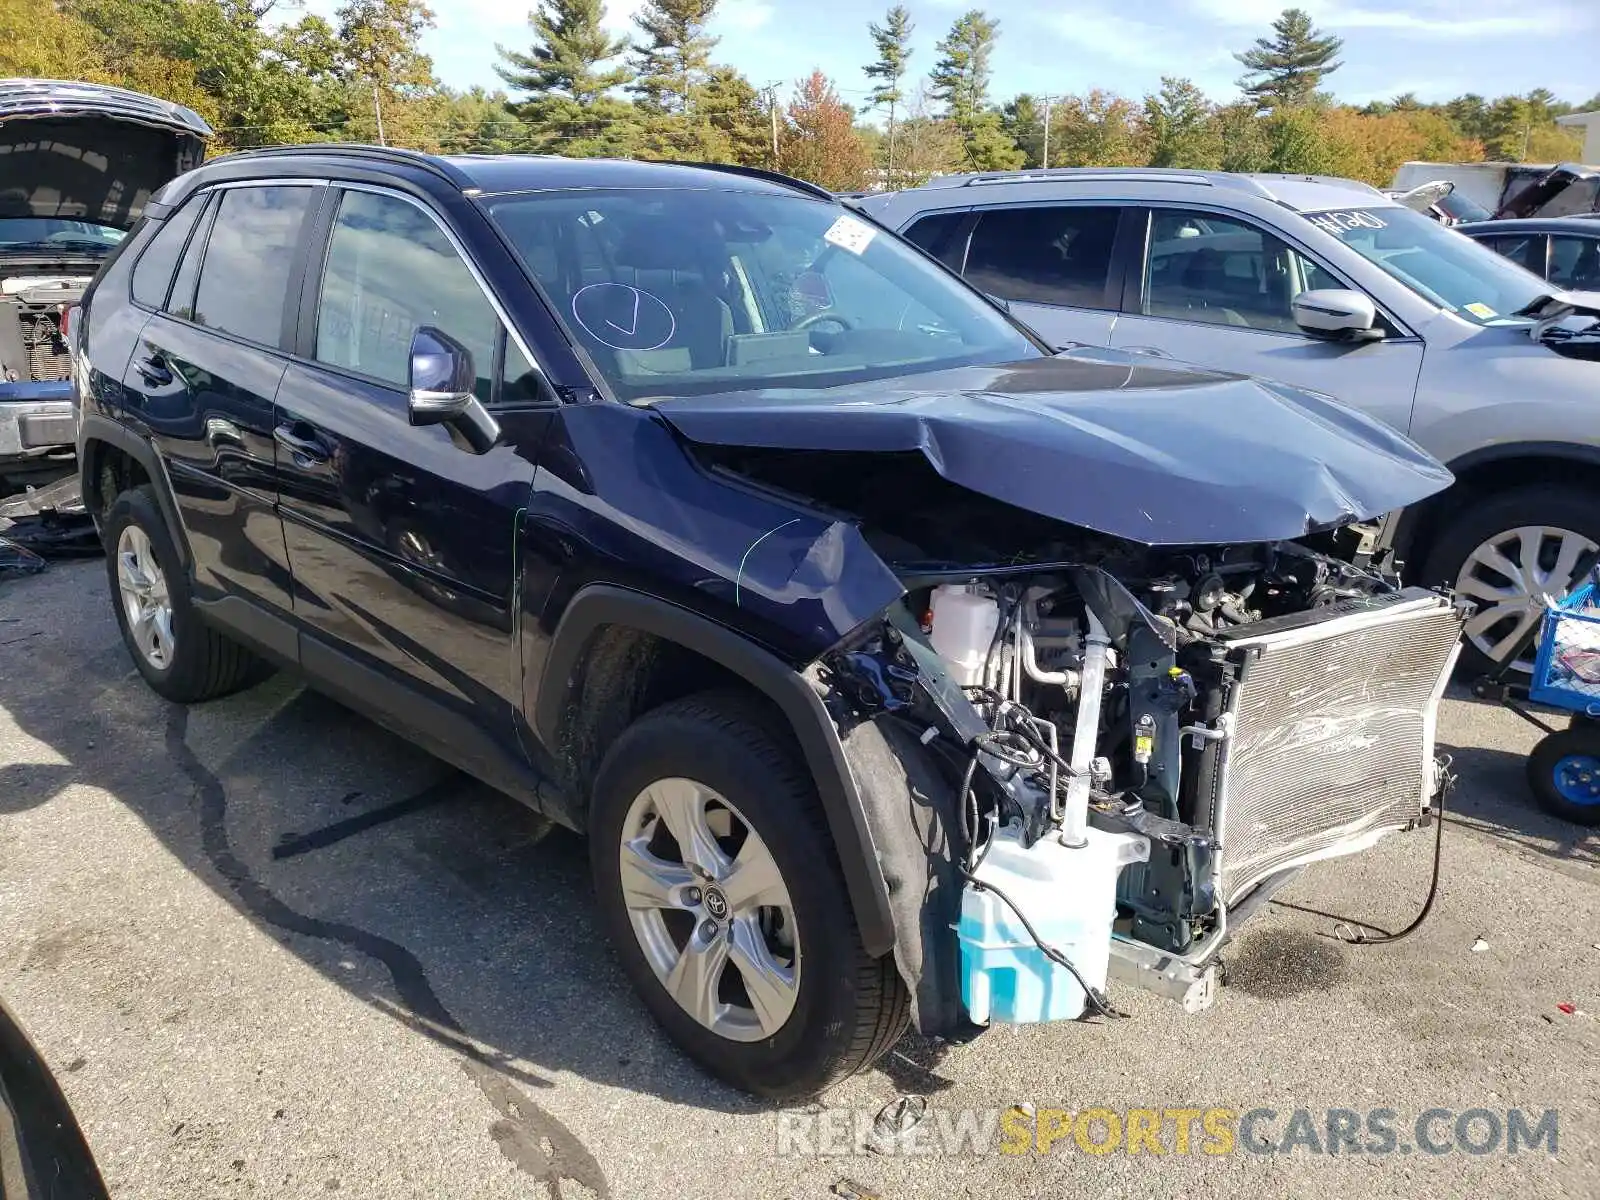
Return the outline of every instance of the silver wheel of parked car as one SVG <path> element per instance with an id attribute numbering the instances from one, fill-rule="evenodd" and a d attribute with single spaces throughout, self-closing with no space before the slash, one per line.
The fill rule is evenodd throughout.
<path id="1" fill-rule="evenodd" d="M 173 610 L 167 582 L 147 534 L 135 524 L 123 528 L 118 540 L 116 555 L 117 580 L 130 636 L 139 651 L 150 665 L 158 670 L 165 670 L 172 661 L 174 651 Z"/>
<path id="2" fill-rule="evenodd" d="M 649 965 L 668 994 L 700 1025 L 729 1040 L 747 1042 L 772 1037 L 791 1016 L 799 991 L 801 960 L 793 902 L 774 858 L 754 828 L 727 799 L 705 785 L 686 778 L 664 778 L 649 785 L 634 800 L 623 823 L 619 851 L 622 891 L 630 924 Z"/>
<path id="3" fill-rule="evenodd" d="M 1581 533 L 1553 526 L 1526 526 L 1510 529 L 1479 544 L 1462 564 L 1455 586 L 1458 593 L 1478 603 L 1478 611 L 1468 620 L 1464 631 L 1471 645 L 1487 658 L 1498 662 L 1542 614 L 1547 600 L 1562 599 L 1573 586 L 1574 568 L 1582 555 L 1597 548 L 1595 542 Z M 1532 649 L 1516 665 L 1524 671 L 1532 670 Z"/>

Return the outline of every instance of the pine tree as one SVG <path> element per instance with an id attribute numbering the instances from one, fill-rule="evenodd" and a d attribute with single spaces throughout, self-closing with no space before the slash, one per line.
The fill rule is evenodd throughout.
<path id="1" fill-rule="evenodd" d="M 528 18 L 536 39 L 527 53 L 496 47 L 505 63 L 494 68 L 504 81 L 532 98 L 511 107 L 523 128 L 528 149 L 577 157 L 631 153 L 637 135 L 638 117 L 631 104 L 609 93 L 632 78 L 626 64 L 606 65 L 626 51 L 627 39 L 611 37 L 604 29 L 604 0 L 544 0 Z"/>
<path id="2" fill-rule="evenodd" d="M 1314 98 L 1323 80 L 1342 64 L 1335 60 L 1343 45 L 1342 39 L 1316 31 L 1309 14 L 1298 8 L 1285 9 L 1273 25 L 1274 37 L 1256 39 L 1253 48 L 1234 56 L 1248 71 L 1238 82 L 1242 91 L 1262 109 L 1275 109 L 1306 104 Z"/>
<path id="3" fill-rule="evenodd" d="M 515 90 L 536 94 L 556 93 L 586 105 L 629 80 L 629 71 L 622 65 L 606 68 L 604 64 L 618 57 L 628 48 L 627 38 L 610 36 L 603 28 L 604 8 L 603 0 L 544 0 L 528 17 L 536 39 L 527 54 L 496 45 L 504 64 L 495 65 L 496 73 Z"/>
<path id="4" fill-rule="evenodd" d="M 647 0 L 633 20 L 647 40 L 632 45 L 637 78 L 631 87 L 646 108 L 655 113 L 688 116 L 693 110 L 697 92 L 709 80 L 710 55 L 718 40 L 707 33 L 717 0 Z"/>
<path id="5" fill-rule="evenodd" d="M 946 38 L 936 45 L 942 56 L 929 76 L 935 98 L 943 103 L 946 117 L 959 132 L 969 167 L 978 171 L 1011 169 L 1023 164 L 1024 154 L 1002 129 L 999 113 L 988 104 L 988 89 L 992 74 L 991 58 L 1000 25 L 980 10 L 970 10 L 955 22 Z"/>
<path id="6" fill-rule="evenodd" d="M 868 77 L 879 81 L 871 90 L 868 99 L 872 107 L 887 108 L 887 167 L 892 181 L 895 164 L 897 107 L 904 98 L 901 83 L 906 73 L 908 60 L 911 55 L 910 39 L 914 29 L 908 11 L 900 4 L 888 10 L 883 26 L 869 22 L 869 31 L 878 53 L 877 61 L 862 68 Z"/>

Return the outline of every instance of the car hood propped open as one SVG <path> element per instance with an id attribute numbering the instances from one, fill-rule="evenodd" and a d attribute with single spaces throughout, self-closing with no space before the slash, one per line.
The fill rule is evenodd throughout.
<path id="1" fill-rule="evenodd" d="M 1160 364 L 1118 352 L 1084 348 L 1046 359 L 959 369 L 826 389 L 753 391 L 661 400 L 653 407 L 689 441 L 714 446 L 871 454 L 920 451 L 944 479 L 1022 509 L 1110 535 L 1153 545 L 1193 545 L 1287 540 L 1399 509 L 1447 487 L 1454 478 L 1442 464 L 1387 427 L 1328 398 L 1263 380 Z"/>
<path id="2" fill-rule="evenodd" d="M 32 217 L 82 220 L 127 230 L 136 224 L 153 192 L 173 178 L 201 164 L 212 129 L 202 117 L 185 107 L 135 92 L 93 84 L 47 80 L 0 79 L 0 217 Z"/>

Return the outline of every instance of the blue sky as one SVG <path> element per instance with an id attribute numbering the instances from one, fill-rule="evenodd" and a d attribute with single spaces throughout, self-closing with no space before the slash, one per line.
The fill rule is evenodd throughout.
<path id="1" fill-rule="evenodd" d="M 1411 90 L 1428 101 L 1471 91 L 1492 96 L 1544 86 L 1574 103 L 1600 91 L 1600 0 L 1299 0 L 1322 28 L 1345 38 L 1344 66 L 1330 81 L 1340 98 L 1358 103 Z M 1284 0 L 1075 0 L 1058 5 L 1016 0 L 981 0 L 976 4 L 1001 22 L 993 91 L 997 101 L 1021 91 L 1057 94 L 1099 87 L 1135 97 L 1158 86 L 1161 75 L 1188 76 L 1218 99 L 1231 97 L 1240 69 L 1231 56 L 1267 30 Z M 715 58 L 738 67 L 756 84 L 789 83 L 818 66 L 834 78 L 844 100 L 861 105 L 869 84 L 860 67 L 873 57 L 866 22 L 880 17 L 890 0 L 866 6 L 848 0 L 721 0 L 713 30 L 721 39 Z M 492 70 L 496 42 L 523 49 L 531 38 L 525 17 L 532 0 L 430 0 L 439 24 L 424 41 L 441 79 L 455 87 L 500 85 Z M 923 77 L 937 58 L 935 44 L 973 0 L 905 0 L 916 27 L 911 73 Z M 640 0 L 608 0 L 607 23 L 619 30 L 630 30 L 629 16 Z M 311 11 L 332 11 L 337 0 L 307 0 Z"/>

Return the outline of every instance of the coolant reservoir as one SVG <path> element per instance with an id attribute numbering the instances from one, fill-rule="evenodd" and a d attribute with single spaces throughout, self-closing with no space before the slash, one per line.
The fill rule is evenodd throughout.
<path id="1" fill-rule="evenodd" d="M 983 683 L 984 666 L 999 623 L 998 603 L 994 598 L 980 594 L 968 587 L 959 585 L 941 585 L 933 590 L 930 606 L 932 647 L 948 664 L 953 678 L 964 687 Z"/>
<path id="2" fill-rule="evenodd" d="M 999 830 L 975 875 L 1000 890 L 1020 908 L 1042 940 L 1061 953 L 1094 989 L 1104 990 L 1108 971 L 1118 875 L 1126 864 L 1148 860 L 1150 847 L 1145 837 L 1087 828 L 1085 846 L 1069 849 L 1051 835 L 1024 849 L 1017 829 Z M 959 925 L 963 1002 L 973 1023 L 1028 1023 L 1078 1018 L 1086 1007 L 1085 993 L 1071 972 L 1046 956 L 1010 907 L 994 893 L 968 884 L 963 894 Z"/>

